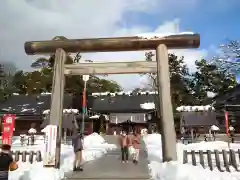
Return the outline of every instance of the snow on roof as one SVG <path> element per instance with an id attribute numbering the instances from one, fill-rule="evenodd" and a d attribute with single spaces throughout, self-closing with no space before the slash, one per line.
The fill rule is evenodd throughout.
<path id="1" fill-rule="evenodd" d="M 28 95 L 22 94 L 10 96 L 8 100 L 0 105 L 0 110 L 3 111 L 10 113 L 17 114 L 28 114 L 41 115 L 43 110 L 50 109 L 51 97 L 52 96 L 48 95 L 50 93 L 43 93 L 44 95 L 37 94 L 33 95 Z M 64 101 L 63 108 L 67 108 L 72 107 L 73 99 L 72 95 L 68 94 L 64 94 Z"/>
<path id="2" fill-rule="evenodd" d="M 63 112 L 64 114 L 71 113 L 77 114 L 79 111 L 78 109 L 63 109 Z M 42 114 L 46 114 L 45 115 L 50 113 L 50 109 L 46 109 L 48 110 L 44 110 Z"/>
<path id="3" fill-rule="evenodd" d="M 42 92 L 41 95 L 51 95 L 51 93 L 49 92 Z"/>
<path id="4" fill-rule="evenodd" d="M 11 107 L 7 107 L 9 108 L 2 108 L 3 111 L 7 111 L 16 110 Z"/>
<path id="5" fill-rule="evenodd" d="M 98 119 L 101 115 L 96 114 L 96 115 L 91 116 L 88 118 L 93 119 Z M 104 116 L 106 120 L 109 120 L 109 117 L 107 115 L 103 114 L 102 115 L 103 116 Z"/>
<path id="6" fill-rule="evenodd" d="M 141 104 L 140 103 L 140 107 L 143 109 L 150 110 L 155 109 L 155 103 L 153 102 L 149 102 Z"/>
<path id="7" fill-rule="evenodd" d="M 36 109 L 34 108 L 29 108 L 31 109 L 25 108 L 24 108 L 20 111 L 23 112 L 36 112 Z"/>
<path id="8" fill-rule="evenodd" d="M 140 38 L 147 39 L 156 39 L 170 36 L 174 36 L 175 34 L 175 36 L 182 35 L 193 35 L 197 33 L 191 32 L 183 32 L 179 33 L 145 33 L 136 35 Z"/>
<path id="9" fill-rule="evenodd" d="M 49 92 L 43 92 L 39 95 L 51 95 L 51 93 Z M 17 96 L 21 94 L 18 93 L 14 93 L 11 95 Z M 28 95 L 27 93 L 26 95 Z"/>
<path id="10" fill-rule="evenodd" d="M 110 96 L 125 95 L 130 95 L 128 96 L 135 94 L 131 91 L 125 92 L 121 91 L 123 92 L 117 92 L 113 93 L 107 92 L 98 92 L 92 93 L 92 96 Z M 138 92 L 137 95 L 142 95 L 147 94 L 145 95 L 150 94 L 157 94 L 157 91 L 147 91 L 145 92 Z"/>
<path id="11" fill-rule="evenodd" d="M 187 112 L 202 111 L 208 111 L 215 110 L 213 106 L 209 105 L 205 105 L 207 106 L 181 106 L 176 108 L 177 111 L 180 112 Z"/>

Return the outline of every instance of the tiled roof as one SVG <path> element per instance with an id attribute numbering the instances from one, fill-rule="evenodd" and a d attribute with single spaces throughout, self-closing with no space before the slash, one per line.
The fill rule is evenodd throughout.
<path id="1" fill-rule="evenodd" d="M 129 112 L 133 113 L 142 112 L 146 112 L 147 110 L 142 109 L 140 106 L 140 104 L 148 103 L 149 102 L 154 102 L 156 105 L 156 99 L 157 95 L 155 94 L 142 94 L 138 95 L 130 95 L 132 96 L 126 95 L 108 96 L 104 96 L 94 97 L 91 109 L 89 110 L 102 113 L 125 113 Z"/>
<path id="2" fill-rule="evenodd" d="M 81 113 L 82 109 L 82 94 L 78 94 L 73 97 L 72 106 L 73 109 L 78 109 Z M 87 103 L 87 107 L 88 109 L 92 107 L 94 98 L 93 96 L 88 95 L 86 99 Z"/>
<path id="3" fill-rule="evenodd" d="M 73 122 L 75 117 L 78 124 L 80 128 L 81 126 L 81 125 L 83 114 L 76 115 L 71 113 L 69 114 L 63 114 L 62 128 L 67 129 L 73 130 L 72 129 L 74 128 L 74 124 Z M 41 125 L 41 129 L 42 128 L 46 127 L 49 123 L 49 115 L 45 115 L 44 120 Z M 84 117 L 85 122 L 90 121 L 88 120 L 92 120 L 93 119 L 89 119 L 89 118 L 86 114 Z"/>
<path id="4" fill-rule="evenodd" d="M 157 95 L 155 94 L 141 94 L 137 95 L 130 95 L 100 96 L 91 96 L 91 95 L 87 97 L 87 109 L 93 112 L 104 113 L 127 113 L 127 112 L 131 113 L 146 112 L 146 110 L 142 109 L 139 105 L 148 102 L 153 102 L 156 104 L 155 100 Z M 10 113 L 21 115 L 41 115 L 43 111 L 50 108 L 51 98 L 51 94 L 47 94 L 43 95 L 15 95 L 11 96 L 8 100 L 0 105 L 0 112 L 5 113 L 3 112 Z M 80 94 L 73 97 L 72 95 L 65 95 L 64 100 L 64 106 L 63 108 L 67 109 L 71 108 L 80 110 L 81 113 L 82 105 L 82 97 Z"/>
<path id="5" fill-rule="evenodd" d="M 10 97 L 7 101 L 1 104 L 0 105 L 0 110 L 3 114 L 3 112 L 21 115 L 21 114 L 25 115 L 32 114 L 37 115 L 41 115 L 43 111 L 50 108 L 51 100 L 51 95 L 47 94 L 45 95 L 14 95 Z M 64 107 L 62 108 L 70 108 L 72 105 L 72 96 L 70 95 L 65 95 L 64 98 Z"/>
<path id="6" fill-rule="evenodd" d="M 216 117 L 216 113 L 214 112 L 181 112 L 182 125 L 189 126 L 205 126 L 218 125 L 218 123 Z"/>

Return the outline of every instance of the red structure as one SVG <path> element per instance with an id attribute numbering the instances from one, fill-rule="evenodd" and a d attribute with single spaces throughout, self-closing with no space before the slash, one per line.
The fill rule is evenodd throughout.
<path id="1" fill-rule="evenodd" d="M 229 137 L 229 122 L 228 115 L 228 111 L 225 111 L 225 123 L 226 129 L 226 133 Z"/>
<path id="2" fill-rule="evenodd" d="M 3 116 L 2 132 L 2 144 L 7 144 L 11 145 L 12 144 L 12 140 L 15 127 L 15 122 L 16 116 L 11 114 L 8 114 Z"/>

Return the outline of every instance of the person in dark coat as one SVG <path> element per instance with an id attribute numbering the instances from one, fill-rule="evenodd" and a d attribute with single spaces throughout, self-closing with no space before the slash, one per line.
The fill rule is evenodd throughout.
<path id="1" fill-rule="evenodd" d="M 9 171 L 16 171 L 14 170 L 18 169 L 18 167 L 17 163 L 13 160 L 11 153 L 11 146 L 7 144 L 3 144 L 1 147 L 0 158 L 0 180 L 8 180 L 8 175 Z"/>
<path id="2" fill-rule="evenodd" d="M 121 151 L 122 163 L 128 163 L 129 154 L 128 150 L 129 152 L 130 139 L 126 132 L 127 131 L 123 131 L 123 132 L 119 137 L 119 144 L 121 148 Z"/>
<path id="3" fill-rule="evenodd" d="M 82 171 L 83 169 L 82 165 L 83 161 L 83 157 L 82 159 L 83 153 L 82 154 L 83 148 L 83 135 L 84 134 L 80 133 L 80 129 L 77 125 L 75 121 L 74 124 L 75 122 L 75 128 L 73 130 L 72 139 L 73 151 L 74 149 L 75 156 L 73 164 L 73 171 Z"/>
<path id="4" fill-rule="evenodd" d="M 232 126 L 230 126 L 229 129 L 229 135 L 232 143 L 236 142 L 235 141 L 235 128 Z"/>

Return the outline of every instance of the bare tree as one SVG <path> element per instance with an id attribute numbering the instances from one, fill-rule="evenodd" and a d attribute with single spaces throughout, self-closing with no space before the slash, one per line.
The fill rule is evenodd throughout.
<path id="1" fill-rule="evenodd" d="M 240 41 L 237 41 L 229 40 L 228 43 L 220 45 L 219 52 L 217 56 L 214 56 L 210 62 L 210 63 L 215 65 L 225 73 L 231 74 L 232 75 L 239 74 L 240 68 Z"/>
<path id="2" fill-rule="evenodd" d="M 146 75 L 148 79 L 147 83 L 147 87 L 146 88 L 151 90 L 152 91 L 157 91 L 157 79 L 156 81 L 157 74 L 155 73 L 149 73 L 147 74 L 143 74 L 141 75 Z M 145 55 L 145 56 L 146 61 L 150 61 L 157 60 L 152 58 L 156 55 L 151 51 L 150 52 L 146 52 Z"/>

